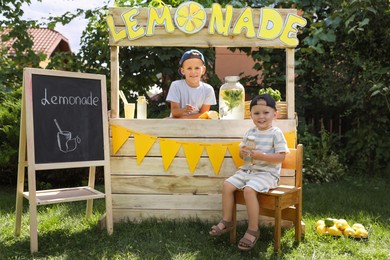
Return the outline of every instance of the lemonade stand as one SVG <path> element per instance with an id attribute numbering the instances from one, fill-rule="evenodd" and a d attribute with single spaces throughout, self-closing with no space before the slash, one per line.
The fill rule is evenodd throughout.
<path id="1" fill-rule="evenodd" d="M 254 124 L 249 120 L 210 120 L 128 119 L 119 117 L 120 104 L 119 99 L 120 86 L 119 51 L 120 46 L 176 46 L 193 48 L 222 47 L 253 47 L 286 49 L 286 83 L 287 119 L 279 120 L 274 122 L 288 137 L 290 147 L 295 146 L 296 125 L 294 97 L 294 49 L 298 43 L 297 35 L 299 27 L 306 26 L 306 21 L 293 9 L 275 9 L 269 8 L 253 9 L 249 7 L 237 9 L 229 5 L 223 8 L 218 4 L 213 4 L 211 8 L 206 8 L 195 2 L 185 2 L 176 8 L 165 7 L 159 8 L 110 8 L 107 20 L 110 37 L 109 43 L 111 52 L 111 87 L 110 152 L 112 193 L 113 221 L 139 220 L 151 217 L 166 219 L 197 218 L 204 220 L 217 221 L 221 216 L 221 193 L 223 180 L 233 174 L 242 161 L 238 156 L 238 145 L 245 131 Z M 282 173 L 281 183 L 290 184 L 294 182 L 294 177 L 288 171 Z M 247 213 L 242 210 L 238 214 L 238 219 L 244 219 Z"/>

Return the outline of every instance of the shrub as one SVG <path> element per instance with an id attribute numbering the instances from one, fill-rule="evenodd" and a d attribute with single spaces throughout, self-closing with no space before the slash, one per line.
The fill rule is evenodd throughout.
<path id="1" fill-rule="evenodd" d="M 300 137 L 300 143 L 304 144 L 304 162 L 303 177 L 305 182 L 316 183 L 332 182 L 343 179 L 348 168 L 340 162 L 339 155 L 331 149 L 334 147 L 334 136 L 325 130 L 322 130 L 319 137 L 312 134 L 306 129 L 302 137 Z"/>

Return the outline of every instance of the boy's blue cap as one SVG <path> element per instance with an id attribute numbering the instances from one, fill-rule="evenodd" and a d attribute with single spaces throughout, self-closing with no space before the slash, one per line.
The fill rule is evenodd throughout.
<path id="1" fill-rule="evenodd" d="M 179 67 L 178 72 L 180 76 L 183 76 L 180 69 L 185 61 L 189 59 L 194 58 L 200 59 L 203 63 L 204 64 L 205 64 L 205 60 L 203 54 L 197 50 L 195 49 L 191 49 L 193 50 L 186 51 L 182 56 L 179 63 Z"/>
<path id="2" fill-rule="evenodd" d="M 250 104 L 250 111 L 251 111 L 253 106 L 257 105 L 258 101 L 260 100 L 264 100 L 266 104 L 266 106 L 273 108 L 276 112 L 276 103 L 275 101 L 270 95 L 266 94 L 261 94 L 263 95 L 259 95 L 252 99 L 251 103 Z"/>

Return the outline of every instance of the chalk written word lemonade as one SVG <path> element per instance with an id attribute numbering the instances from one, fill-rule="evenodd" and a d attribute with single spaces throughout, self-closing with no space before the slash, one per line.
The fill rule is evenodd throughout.
<path id="1" fill-rule="evenodd" d="M 163 27 L 167 33 L 172 33 L 177 29 L 186 34 L 194 34 L 200 32 L 203 28 L 211 35 L 217 34 L 228 37 L 244 33 L 245 37 L 264 40 L 271 40 L 278 39 L 284 46 L 295 46 L 299 43 L 296 36 L 298 26 L 303 27 L 306 25 L 306 20 L 300 16 L 293 13 L 288 13 L 284 19 L 282 15 L 278 10 L 270 8 L 261 8 L 257 18 L 254 11 L 251 7 L 242 8 L 237 18 L 233 18 L 234 11 L 232 5 L 227 5 L 224 10 L 219 4 L 213 3 L 210 12 L 209 19 L 207 19 L 207 13 L 203 6 L 195 2 L 187 1 L 178 6 L 173 15 L 170 8 L 166 6 L 158 9 L 151 7 L 147 9 L 146 24 L 144 21 L 145 18 L 141 16 L 139 7 L 129 8 L 119 8 L 122 12 L 120 17 L 125 27 L 115 25 L 118 20 L 115 16 L 117 12 L 110 13 L 107 18 L 108 27 L 114 43 L 127 39 L 131 41 L 147 36 L 153 36 L 156 26 Z M 259 28 L 254 28 L 257 23 Z"/>

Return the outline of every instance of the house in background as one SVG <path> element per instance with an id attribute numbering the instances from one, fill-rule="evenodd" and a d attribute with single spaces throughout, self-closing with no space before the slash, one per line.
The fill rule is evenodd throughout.
<path id="1" fill-rule="evenodd" d="M 231 51 L 227 48 L 217 47 L 219 48 L 215 48 L 215 71 L 219 79 L 223 82 L 226 76 L 254 76 L 262 73 L 252 68 L 255 63 L 251 56 L 247 56 L 244 52 L 240 52 L 239 50 Z"/>
<path id="2" fill-rule="evenodd" d="M 50 58 L 57 52 L 71 52 L 71 51 L 68 39 L 58 32 L 54 30 L 46 28 L 31 28 L 27 30 L 29 35 L 33 41 L 33 45 L 32 49 L 37 53 L 44 53 L 48 59 L 40 62 L 40 67 L 45 68 L 48 64 L 50 62 Z M 7 41 L 2 42 L 0 37 L 0 44 L 8 49 L 7 55 L 11 57 L 15 55 L 15 51 L 12 46 L 16 39 L 11 39 Z M 8 34 L 10 30 L 9 28 L 4 28 L 0 32 L 0 36 Z"/>

